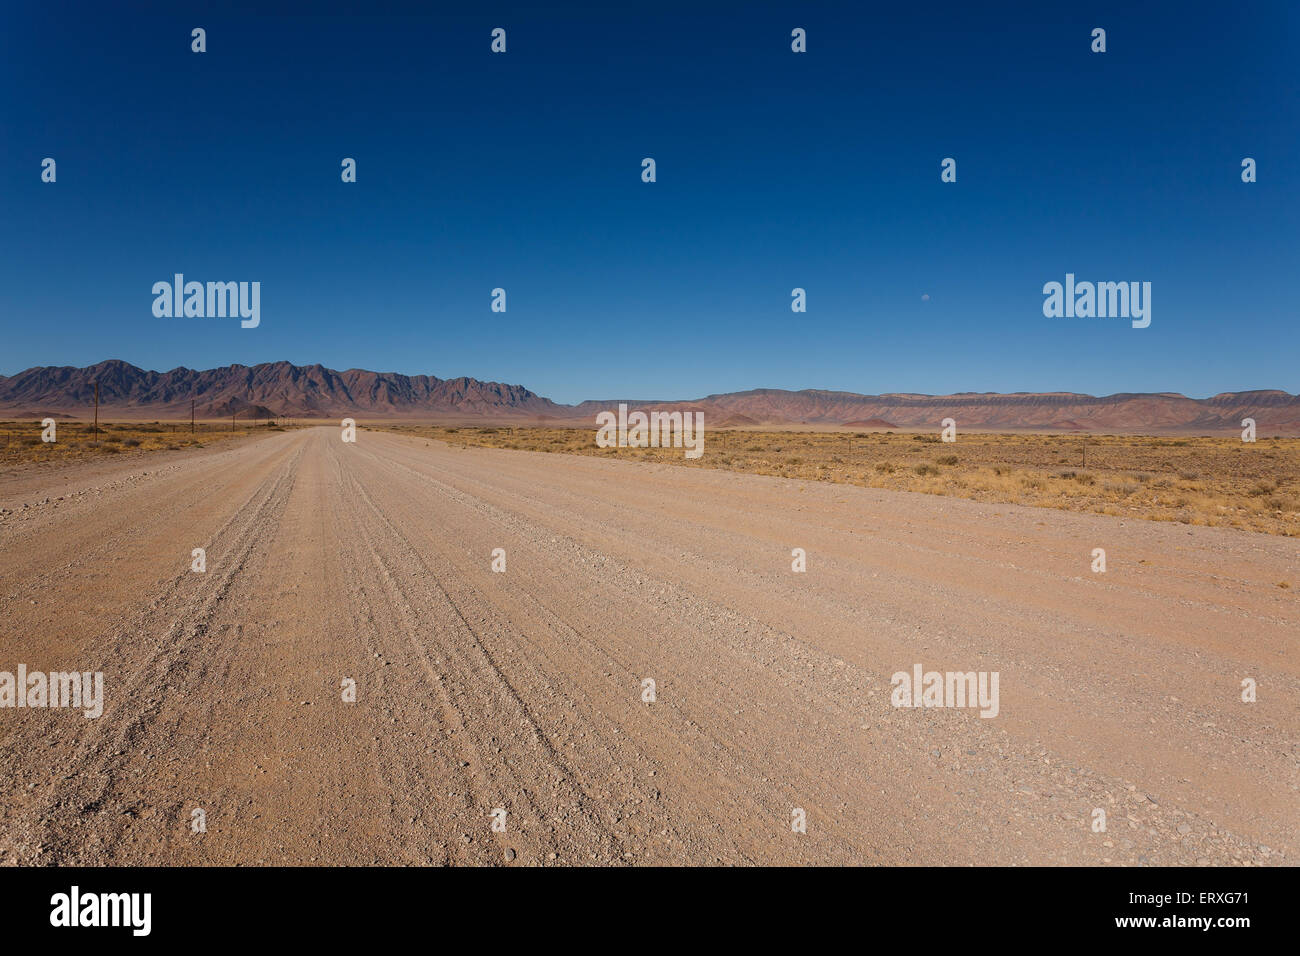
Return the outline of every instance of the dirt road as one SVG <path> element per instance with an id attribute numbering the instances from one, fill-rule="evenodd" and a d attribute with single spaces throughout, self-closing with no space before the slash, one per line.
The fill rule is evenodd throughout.
<path id="1" fill-rule="evenodd" d="M 196 451 L 0 476 L 0 611 L 0 669 L 103 671 L 106 702 L 98 720 L 67 709 L 0 709 L 0 862 L 93 864 L 664 864 L 669 863 L 1092 864 L 1295 863 L 1299 849 L 1300 545 L 1293 539 L 667 466 L 445 445 L 364 430 L 352 446 L 322 427 Z M 891 706 L 891 674 L 923 670 L 998 672 L 998 716 L 967 708 Z M 1257 681 L 1258 702 L 1242 702 L 1242 679 Z M 1093 548 L 1106 549 L 1107 572 L 1092 573 Z M 793 548 L 807 551 L 807 572 L 792 572 Z M 206 571 L 191 571 L 194 548 L 206 549 Z M 495 548 L 505 549 L 506 571 L 492 570 Z M 355 680 L 356 703 L 344 701 L 344 679 Z"/>

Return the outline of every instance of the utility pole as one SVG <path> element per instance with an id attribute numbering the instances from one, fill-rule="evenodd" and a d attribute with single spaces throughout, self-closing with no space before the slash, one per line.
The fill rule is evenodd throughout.
<path id="1" fill-rule="evenodd" d="M 192 396 L 191 405 L 191 433 L 193 436 L 195 429 L 195 401 Z"/>
<path id="2" fill-rule="evenodd" d="M 97 425 L 98 419 L 99 387 L 97 380 L 94 384 L 94 401 L 95 405 L 94 416 L 94 437 L 97 442 L 98 427 Z"/>

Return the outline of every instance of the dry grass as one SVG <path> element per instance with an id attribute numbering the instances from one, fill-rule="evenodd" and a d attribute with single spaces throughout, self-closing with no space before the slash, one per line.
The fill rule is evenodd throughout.
<path id="1" fill-rule="evenodd" d="M 97 436 L 91 424 L 71 421 L 57 421 L 56 442 L 42 442 L 43 429 L 37 420 L 0 422 L 0 465 L 12 465 L 30 462 L 66 462 L 138 452 L 173 451 L 195 447 L 278 428 L 265 424 L 232 426 L 228 423 L 197 423 L 194 435 L 190 431 L 190 423 L 155 422 L 149 423 L 99 423 Z"/>
<path id="2" fill-rule="evenodd" d="M 1263 438 L 1249 445 L 1236 438 L 1109 436 L 1082 436 L 981 434 L 960 435 L 956 444 L 942 444 L 936 434 L 723 430 L 706 431 L 704 457 L 691 462 L 680 449 L 604 449 L 594 446 L 595 428 L 501 427 L 444 427 L 394 424 L 377 426 L 396 432 L 434 438 L 464 447 L 471 445 L 658 461 L 680 465 L 963 497 L 986 502 L 1011 503 L 1189 524 L 1232 527 L 1279 535 L 1300 536 L 1300 438 Z"/>

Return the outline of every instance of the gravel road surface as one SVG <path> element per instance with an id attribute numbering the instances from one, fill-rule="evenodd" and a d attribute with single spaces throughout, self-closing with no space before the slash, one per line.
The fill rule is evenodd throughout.
<path id="1" fill-rule="evenodd" d="M 105 704 L 97 720 L 70 709 L 0 707 L 0 862 L 84 864 L 1232 864 L 1294 864 L 1300 823 L 1300 544 L 1295 539 L 654 464 L 448 445 L 368 430 L 346 445 L 337 428 L 310 428 L 203 449 L 0 474 L 0 671 L 103 671 Z M 891 675 L 923 670 L 998 673 L 998 715 L 984 718 L 977 707 L 893 707 Z M 1106 573 L 1092 572 L 1093 548 L 1106 550 Z M 794 548 L 805 549 L 807 572 L 791 571 Z M 193 549 L 206 549 L 206 571 L 191 571 Z M 1257 702 L 1242 701 L 1244 678 L 1257 682 Z"/>

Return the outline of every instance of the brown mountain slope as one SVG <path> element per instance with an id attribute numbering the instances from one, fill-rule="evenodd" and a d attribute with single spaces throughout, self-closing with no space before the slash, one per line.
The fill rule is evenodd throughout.
<path id="1" fill-rule="evenodd" d="M 180 368 L 164 373 L 143 370 L 122 361 L 110 360 L 85 368 L 39 366 L 0 381 L 0 411 L 39 407 L 84 411 L 94 403 L 94 382 L 99 381 L 101 413 L 152 417 L 189 416 L 191 398 L 196 402 L 199 414 L 223 416 L 245 406 L 262 406 L 279 416 L 330 417 L 348 415 L 391 417 L 436 413 L 487 415 L 564 414 L 561 408 L 522 387 L 467 378 L 443 380 L 430 376 L 410 376 L 353 369 L 340 372 L 318 365 L 299 367 L 284 361 L 251 366 L 235 365 L 203 371 Z"/>
<path id="2" fill-rule="evenodd" d="M 451 380 L 354 369 L 336 371 L 319 365 L 297 366 L 287 362 L 197 370 L 146 371 L 114 359 L 87 368 L 39 366 L 0 380 L 0 413 L 13 417 L 38 409 L 84 416 L 92 406 L 95 382 L 99 382 L 101 415 L 135 418 L 188 417 L 192 398 L 201 416 L 224 417 L 253 405 L 279 417 L 459 418 L 530 422 L 592 423 L 598 411 L 618 409 L 619 400 L 560 405 L 519 386 L 462 377 Z M 1278 390 L 1236 391 L 1198 400 L 1176 393 L 1123 393 L 1099 397 L 1074 393 L 965 393 L 942 396 L 903 394 L 868 395 L 822 390 L 757 389 L 684 401 L 627 401 L 632 409 L 702 411 L 708 424 L 781 427 L 796 424 L 838 426 L 877 422 L 889 427 L 937 429 L 944 418 L 953 418 L 961 429 L 1221 432 L 1240 429 L 1243 418 L 1254 418 L 1260 435 L 1300 433 L 1300 397 Z"/>
<path id="3" fill-rule="evenodd" d="M 1100 397 L 1071 393 L 966 393 L 951 395 L 890 394 L 874 396 L 818 390 L 793 391 L 761 389 L 710 396 L 690 403 L 628 402 L 629 406 L 643 409 L 685 407 L 705 412 L 705 421 L 723 422 L 741 414 L 761 425 L 776 427 L 794 424 L 835 425 L 878 420 L 895 427 L 937 429 L 945 417 L 955 419 L 959 429 L 1016 430 L 1079 430 L 1104 432 L 1240 430 L 1242 418 L 1255 418 L 1259 434 L 1300 434 L 1300 398 L 1281 391 L 1227 393 L 1200 400 L 1173 393 L 1124 393 Z M 589 401 L 573 407 L 578 416 L 591 420 L 598 411 L 617 409 L 618 401 Z"/>

